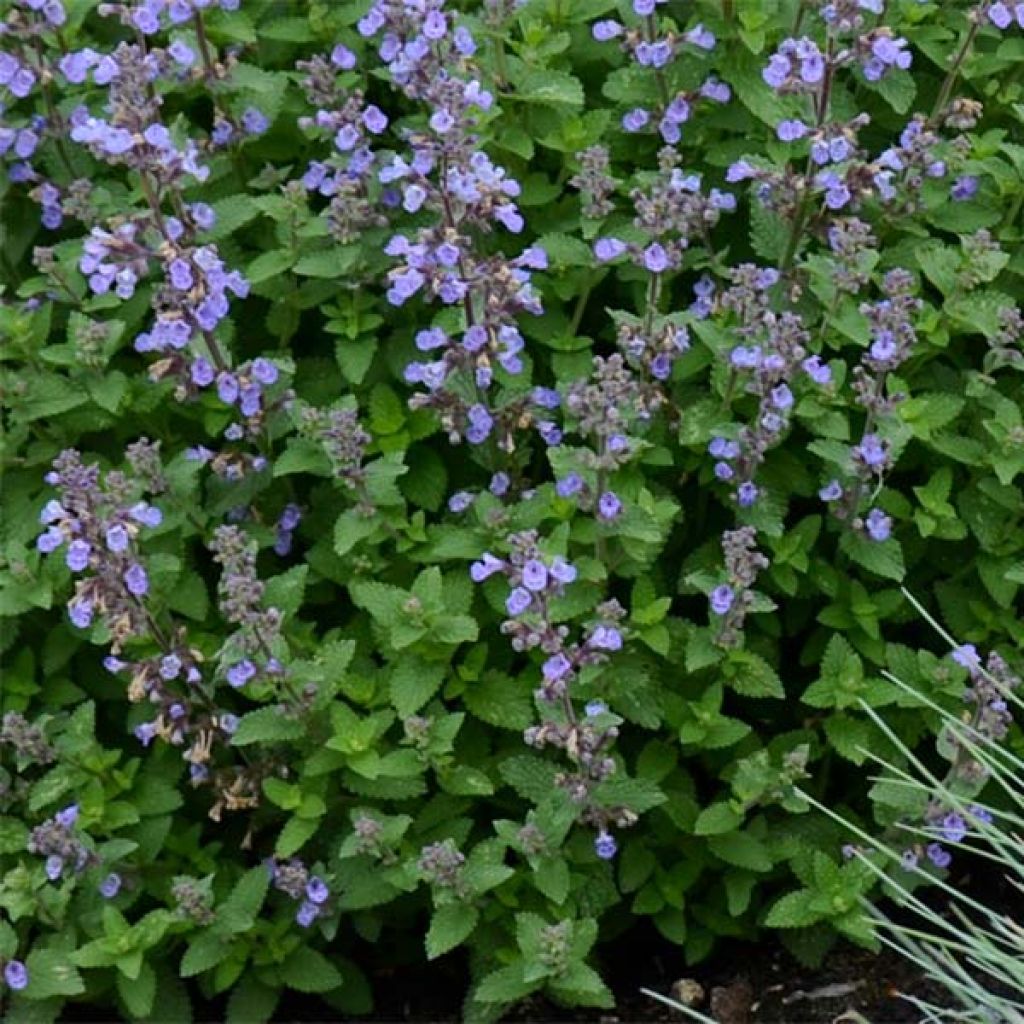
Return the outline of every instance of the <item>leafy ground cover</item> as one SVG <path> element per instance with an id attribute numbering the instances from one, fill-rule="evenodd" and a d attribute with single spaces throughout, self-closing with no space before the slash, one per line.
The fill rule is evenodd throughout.
<path id="1" fill-rule="evenodd" d="M 861 903 L 884 886 L 831 809 L 875 835 L 906 840 L 891 877 L 955 871 L 954 850 L 989 825 L 985 772 L 942 728 L 946 711 L 1010 750 L 1020 743 L 1006 696 L 1018 683 L 1022 570 L 1021 245 L 1024 5 L 893 0 L 547 0 L 288 2 L 281 0 L 11 0 L 0 32 L 0 245 L 4 474 L 0 569 L 3 666 L 0 759 L 0 994 L 10 1020 L 57 1020 L 65 1003 L 135 1020 L 223 1005 L 230 1021 L 268 1020 L 299 993 L 345 1015 L 370 1013 L 384 947 L 394 963 L 458 964 L 464 1019 L 494 1020 L 525 1000 L 608 1011 L 616 1000 L 600 971 L 641 920 L 693 966 L 730 943 L 778 942 L 808 965 L 841 941 L 878 948 Z M 871 776 L 876 757 L 899 767 L 915 748 L 956 791 L 956 803 Z M 946 647 L 922 626 L 909 594 L 936 613 L 957 640 Z"/>

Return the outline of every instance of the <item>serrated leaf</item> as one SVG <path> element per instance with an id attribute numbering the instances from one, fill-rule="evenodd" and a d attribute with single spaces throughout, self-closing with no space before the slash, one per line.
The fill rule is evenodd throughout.
<path id="1" fill-rule="evenodd" d="M 405 718 L 414 714 L 434 696 L 443 684 L 448 663 L 432 662 L 413 656 L 406 656 L 395 665 L 391 674 L 389 686 L 391 701 L 401 717 Z"/>
<path id="2" fill-rule="evenodd" d="M 450 903 L 437 908 L 432 916 L 425 942 L 426 953 L 429 960 L 435 959 L 459 945 L 469 937 L 479 920 L 479 913 L 476 908 L 465 903 Z"/>
<path id="3" fill-rule="evenodd" d="M 33 949 L 26 958 L 25 965 L 29 975 L 29 984 L 23 993 L 23 997 L 32 1000 L 40 1000 L 58 996 L 73 996 L 82 994 L 85 990 L 85 986 L 76 967 L 70 963 L 67 954 L 56 950 L 42 949 Z"/>
<path id="4" fill-rule="evenodd" d="M 301 738 L 304 733 L 302 725 L 297 721 L 283 714 L 281 708 L 275 705 L 261 708 L 247 713 L 241 717 L 239 727 L 230 741 L 236 746 L 245 746 L 253 743 L 278 742 Z"/>
<path id="5" fill-rule="evenodd" d="M 308 946 L 300 946 L 285 960 L 280 969 L 281 980 L 289 987 L 301 992 L 310 993 L 321 993 L 330 991 L 341 986 L 343 982 L 343 977 L 330 961 L 320 952 Z"/>

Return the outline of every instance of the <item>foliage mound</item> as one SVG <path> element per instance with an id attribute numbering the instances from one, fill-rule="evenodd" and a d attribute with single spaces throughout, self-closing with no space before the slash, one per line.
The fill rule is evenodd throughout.
<path id="1" fill-rule="evenodd" d="M 65 1000 L 91 1001 L 127 1018 L 188 1018 L 190 1004 L 226 995 L 229 1021 L 269 1020 L 284 990 L 325 998 L 339 1013 L 367 1012 L 374 943 L 394 961 L 465 956 L 468 1019 L 488 1020 L 535 991 L 568 1005 L 611 1006 L 599 959 L 642 917 L 698 962 L 721 940 L 778 928 L 794 953 L 813 962 L 838 936 L 873 944 L 859 901 L 878 881 L 823 806 L 859 820 L 868 835 L 924 817 L 933 832 L 953 812 L 866 777 L 869 754 L 899 764 L 969 698 L 972 729 L 1012 742 L 1008 706 L 979 679 L 1013 685 L 1022 565 L 1021 270 L 1023 5 L 902 0 L 392 0 L 292 3 L 276 0 L 11 0 L 0 32 L 0 253 L 4 468 L 0 585 L 4 662 L 0 746 L 0 996 L 10 1021 L 56 1019 Z M 994 660 L 927 654 L 901 583 Z M 944 872 L 951 855 L 939 840 L 906 852 L 924 872 Z"/>

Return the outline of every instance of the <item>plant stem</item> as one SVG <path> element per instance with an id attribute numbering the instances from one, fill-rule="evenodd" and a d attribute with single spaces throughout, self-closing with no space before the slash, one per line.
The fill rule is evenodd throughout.
<path id="1" fill-rule="evenodd" d="M 928 121 L 928 126 L 932 128 L 941 115 L 948 102 L 957 78 L 980 28 L 980 18 L 976 18 L 969 15 L 970 27 L 966 34 L 942 85 L 934 107 Z"/>

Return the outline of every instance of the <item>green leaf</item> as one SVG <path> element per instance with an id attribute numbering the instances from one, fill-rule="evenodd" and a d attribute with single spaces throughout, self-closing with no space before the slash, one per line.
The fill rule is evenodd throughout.
<path id="1" fill-rule="evenodd" d="M 394 666 L 390 679 L 390 690 L 391 702 L 403 719 L 413 715 L 433 697 L 443 684 L 448 664 L 441 662 L 429 662 L 424 659 L 413 656 L 406 656 Z"/>
<path id="2" fill-rule="evenodd" d="M 287 958 L 280 969 L 281 979 L 285 985 L 300 992 L 311 993 L 319 993 L 328 992 L 341 986 L 343 982 L 342 975 L 323 954 L 308 946 L 300 946 Z"/>
<path id="3" fill-rule="evenodd" d="M 318 831 L 321 820 L 319 817 L 303 817 L 293 816 L 286 824 L 279 835 L 275 847 L 275 854 L 279 857 L 289 857 L 295 854 Z"/>
<path id="4" fill-rule="evenodd" d="M 358 262 L 361 250 L 358 244 L 324 250 L 304 256 L 294 265 L 293 272 L 298 275 L 317 278 L 332 279 L 344 278 Z"/>
<path id="5" fill-rule="evenodd" d="M 147 963 L 143 963 L 137 977 L 131 980 L 119 970 L 116 975 L 116 982 L 118 993 L 131 1015 L 137 1018 L 147 1018 L 152 1011 L 156 993 L 157 979 L 153 968 Z"/>
<path id="6" fill-rule="evenodd" d="M 74 996 L 82 994 L 85 990 L 85 986 L 76 967 L 70 963 L 66 953 L 53 950 L 37 948 L 31 951 L 26 958 L 25 963 L 29 976 L 29 984 L 23 993 L 23 998 L 34 1000 L 47 999 L 56 996 Z"/>
<path id="7" fill-rule="evenodd" d="M 769 871 L 773 865 L 772 859 L 765 844 L 748 832 L 734 831 L 710 837 L 708 843 L 710 850 L 718 857 L 731 865 L 755 872 Z"/>
<path id="8" fill-rule="evenodd" d="M 764 921 L 768 927 L 781 928 L 795 928 L 808 926 L 822 919 L 825 915 L 817 906 L 817 895 L 810 890 L 803 889 L 786 894 L 777 901 L 769 911 Z"/>
<path id="9" fill-rule="evenodd" d="M 181 961 L 179 973 L 182 978 L 191 977 L 211 969 L 228 957 L 232 950 L 231 942 L 225 941 L 224 936 L 208 930 L 198 934 L 190 943 Z"/>
<path id="10" fill-rule="evenodd" d="M 582 107 L 584 103 L 584 93 L 582 85 L 577 79 L 568 73 L 548 69 L 527 72 L 517 83 L 513 96 L 519 101 L 559 107 L 563 106 Z"/>
<path id="11" fill-rule="evenodd" d="M 713 804 L 701 811 L 694 826 L 694 830 L 697 835 L 715 835 L 730 832 L 738 827 L 743 822 L 743 816 L 735 810 L 726 801 Z"/>
<path id="12" fill-rule="evenodd" d="M 893 537 L 881 543 L 859 533 L 847 532 L 840 542 L 840 548 L 847 553 L 851 560 L 879 576 L 899 582 L 903 580 L 906 572 L 901 545 Z"/>
<path id="13" fill-rule="evenodd" d="M 472 932 L 479 919 L 479 913 L 476 908 L 464 903 L 448 903 L 435 910 L 425 941 L 425 946 L 428 959 L 433 960 L 464 942 Z"/>
<path id="14" fill-rule="evenodd" d="M 473 993 L 474 1001 L 485 1003 L 509 1003 L 517 1001 L 541 986 L 543 980 L 526 981 L 524 975 L 524 966 L 521 960 L 507 966 L 500 968 L 485 976 Z"/>
<path id="15" fill-rule="evenodd" d="M 232 990 L 228 1002 L 226 1024 L 264 1024 L 273 1017 L 280 995 L 279 991 L 263 983 L 253 975 L 249 974 L 242 977 Z"/>
<path id="16" fill-rule="evenodd" d="M 278 705 L 264 707 L 247 713 L 241 717 L 239 726 L 231 741 L 234 746 L 243 746 L 255 743 L 281 742 L 301 738 L 304 733 L 301 723 L 285 715 Z"/>
<path id="17" fill-rule="evenodd" d="M 225 901 L 217 907 L 217 929 L 233 933 L 247 931 L 252 928 L 255 919 L 264 902 L 269 886 L 269 873 L 263 865 L 250 870 L 240 878 Z"/>

